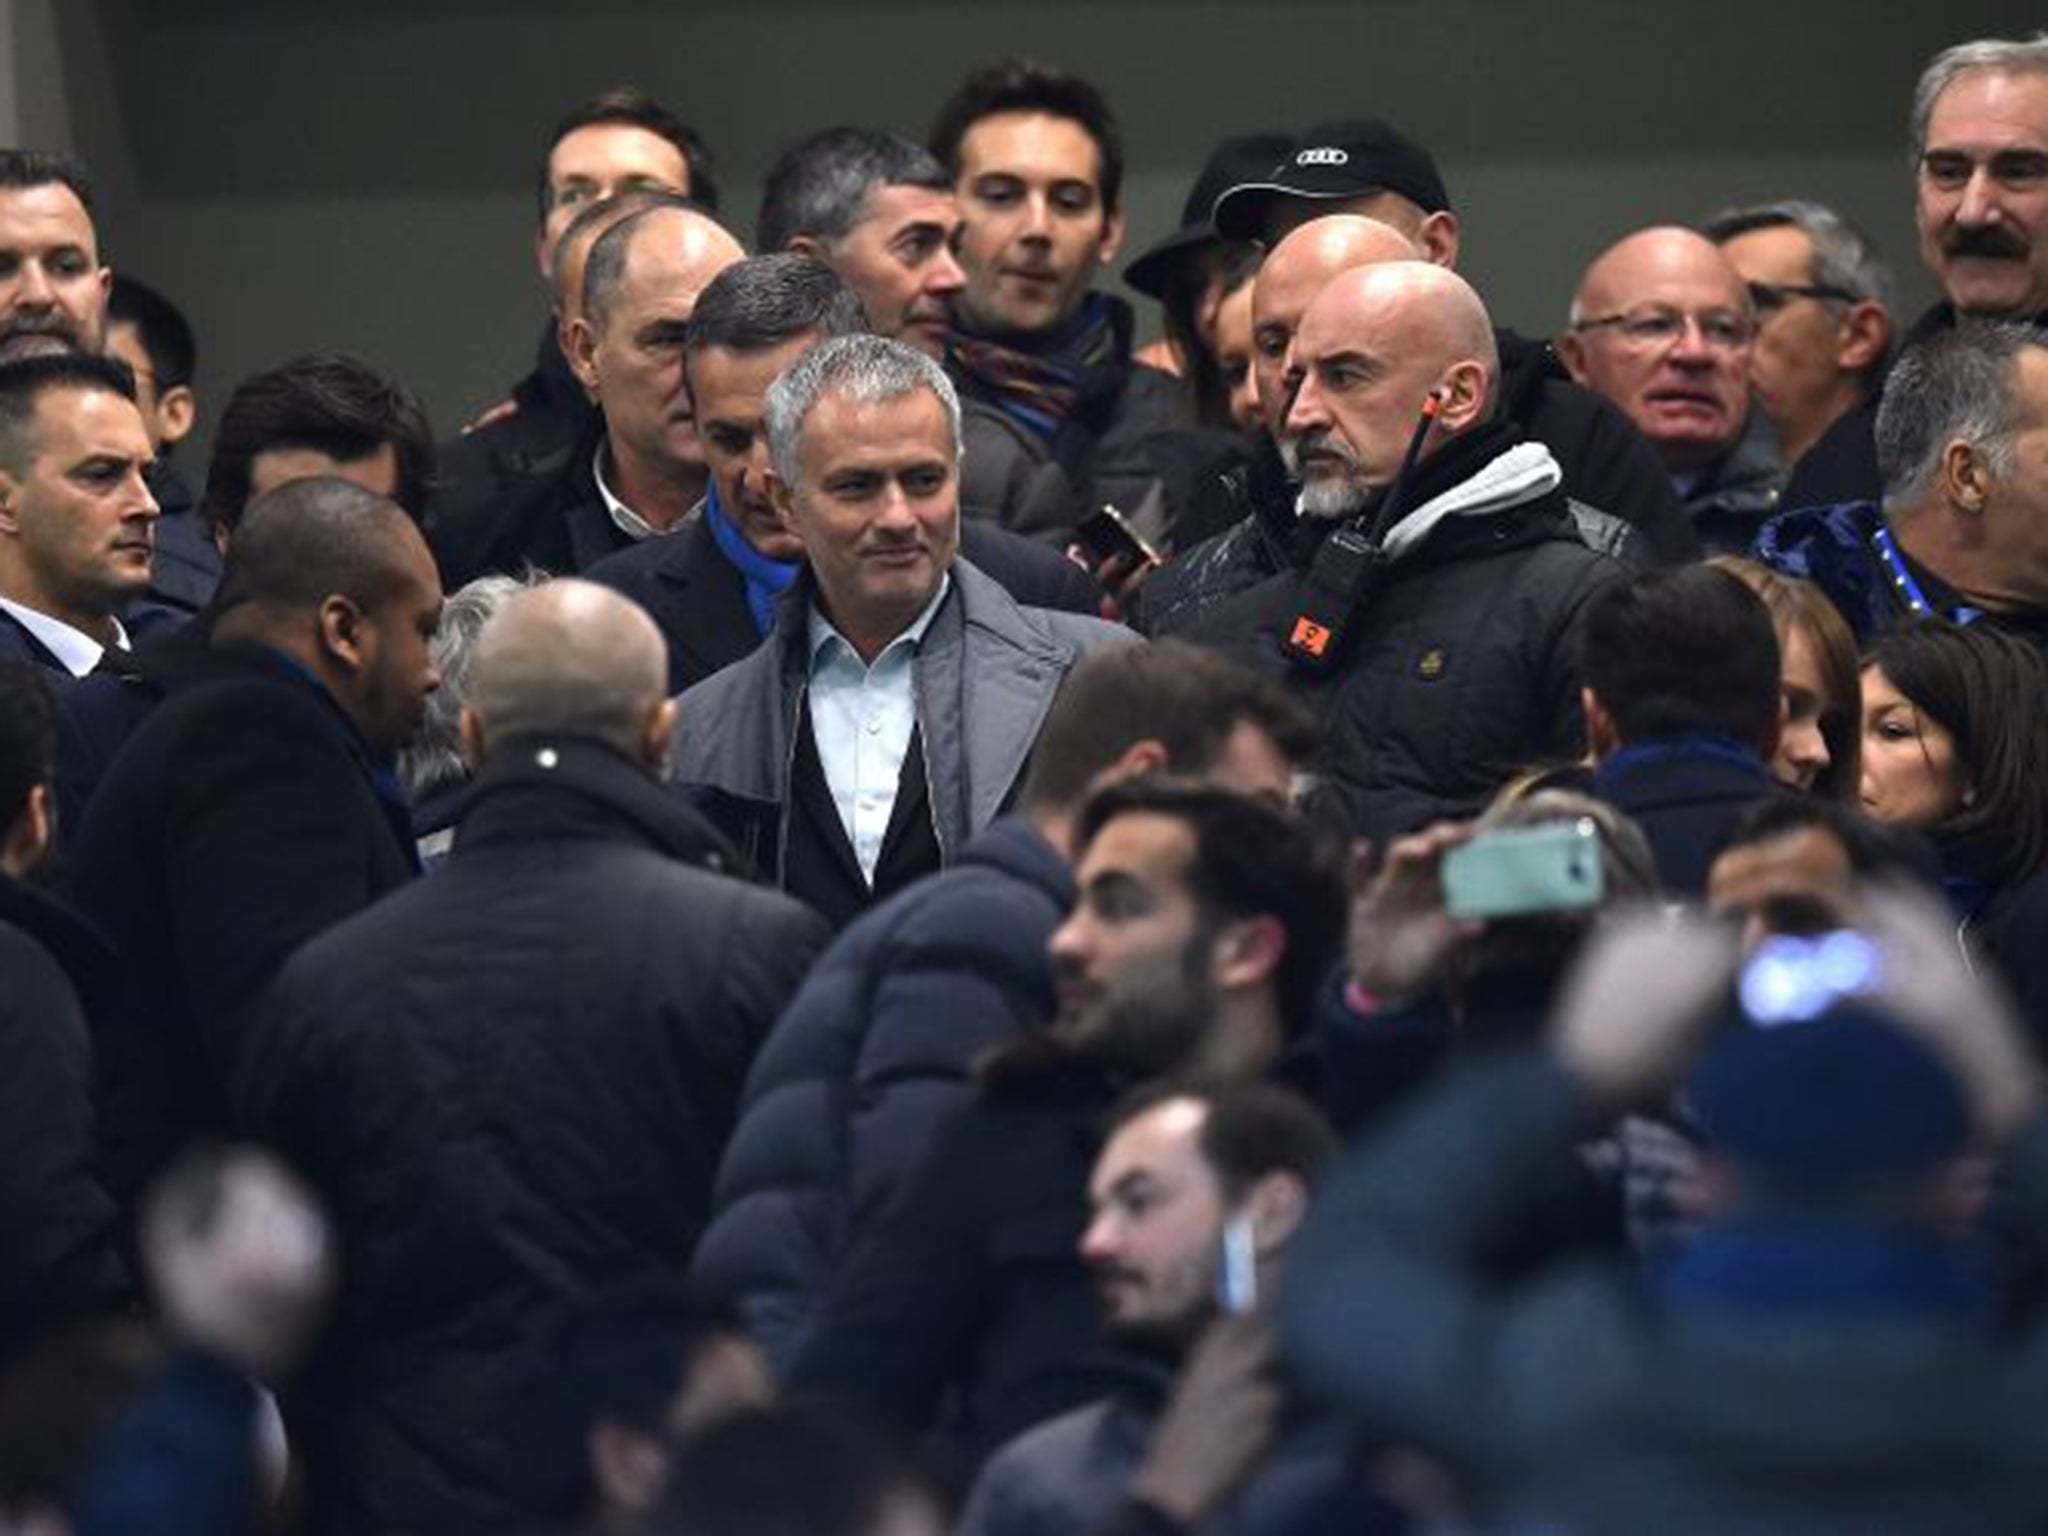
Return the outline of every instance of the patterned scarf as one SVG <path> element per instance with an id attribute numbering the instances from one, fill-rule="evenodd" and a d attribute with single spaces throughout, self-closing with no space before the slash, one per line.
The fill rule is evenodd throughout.
<path id="1" fill-rule="evenodd" d="M 948 339 L 948 359 L 953 369 L 1003 412 L 1042 437 L 1050 439 L 1072 412 L 1091 376 L 1116 363 L 1124 350 L 1107 297 L 1091 294 L 1067 330 L 1032 348 L 973 337 L 955 330 Z"/>

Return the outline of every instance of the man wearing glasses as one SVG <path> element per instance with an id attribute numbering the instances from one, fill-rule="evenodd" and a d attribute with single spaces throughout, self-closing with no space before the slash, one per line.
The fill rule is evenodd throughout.
<path id="1" fill-rule="evenodd" d="M 1775 429 L 1785 463 L 1794 464 L 1838 419 L 1874 395 L 1881 381 L 1891 334 L 1889 273 L 1870 238 L 1847 219 L 1815 201 L 1788 200 L 1723 211 L 1705 224 L 1702 232 L 1719 247 L 1747 284 L 1759 327 L 1751 352 L 1750 381 L 1757 403 Z"/>
<path id="2" fill-rule="evenodd" d="M 1558 351 L 1575 381 L 1607 397 L 1625 413 L 1658 452 L 1708 551 L 1744 551 L 1762 518 L 1775 506 L 1783 472 L 1767 420 L 1751 410 L 1748 375 L 1757 321 L 1746 285 L 1724 255 L 1706 238 L 1679 227 L 1655 227 L 1628 235 L 1597 258 L 1582 277 Z"/>

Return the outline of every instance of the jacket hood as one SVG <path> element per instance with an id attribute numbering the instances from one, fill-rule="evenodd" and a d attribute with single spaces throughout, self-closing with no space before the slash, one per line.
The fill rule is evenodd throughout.
<path id="1" fill-rule="evenodd" d="M 1382 547 L 1390 561 L 1400 559 L 1421 544 L 1438 525 L 1451 518 L 1484 518 L 1518 508 L 1552 494 L 1561 484 L 1564 474 L 1548 448 L 1541 443 L 1526 441 L 1509 448 L 1487 461 L 1476 473 L 1402 516 L 1387 533 Z"/>

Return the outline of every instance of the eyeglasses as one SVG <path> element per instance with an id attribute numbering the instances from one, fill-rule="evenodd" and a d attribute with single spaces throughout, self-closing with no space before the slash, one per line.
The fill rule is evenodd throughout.
<path id="1" fill-rule="evenodd" d="M 1689 313 L 1661 306 L 1643 308 L 1577 321 L 1570 327 L 1575 333 L 1614 327 L 1627 345 L 1645 349 L 1673 344 L 1681 338 L 1689 324 L 1695 326 L 1707 346 L 1723 350 L 1737 350 L 1747 345 L 1754 336 L 1754 325 L 1747 316 L 1731 311 L 1717 310 Z"/>
<path id="2" fill-rule="evenodd" d="M 1796 298 L 1802 298 L 1849 303 L 1855 302 L 1858 296 L 1838 286 L 1807 284 L 1774 284 L 1754 281 L 1745 284 L 1754 308 L 1761 317 L 1776 313 Z"/>

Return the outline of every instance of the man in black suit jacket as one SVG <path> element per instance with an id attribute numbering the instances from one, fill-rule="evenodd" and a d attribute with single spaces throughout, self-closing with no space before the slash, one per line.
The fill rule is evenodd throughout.
<path id="1" fill-rule="evenodd" d="M 869 330 L 857 295 L 821 258 L 788 252 L 743 260 L 720 273 L 698 298 L 684 342 L 684 369 L 711 480 L 702 500 L 672 537 L 645 541 L 590 568 L 589 577 L 638 601 L 655 620 L 669 649 L 671 690 L 679 693 L 754 650 L 772 629 L 774 596 L 793 583 L 802 566 L 802 545 L 769 500 L 766 484 L 769 462 L 762 415 L 766 390 L 776 377 L 819 342 Z M 1053 551 L 973 518 L 962 523 L 962 553 L 1024 605 L 1093 614 L 1099 611 L 1101 592 L 1085 572 Z"/>
<path id="2" fill-rule="evenodd" d="M 232 545 L 205 648 L 116 756 L 72 847 L 69 876 L 77 902 L 119 948 L 125 968 L 121 997 L 94 1020 L 101 1092 L 104 1165 L 115 1195 L 126 1200 L 188 1138 L 229 1131 L 223 1092 L 243 1061 L 254 997 L 298 946 L 415 873 L 406 809 L 389 764 L 437 681 L 427 654 L 442 598 L 432 559 L 415 523 L 396 503 L 337 478 L 293 481 L 250 504 Z"/>
<path id="3" fill-rule="evenodd" d="M 61 351 L 0 363 L 0 656 L 34 663 L 63 676 L 83 676 L 95 670 L 110 651 L 126 651 L 128 641 L 118 616 L 148 586 L 152 565 L 152 528 L 159 511 L 145 480 L 154 456 L 126 366 L 98 355 Z"/>

